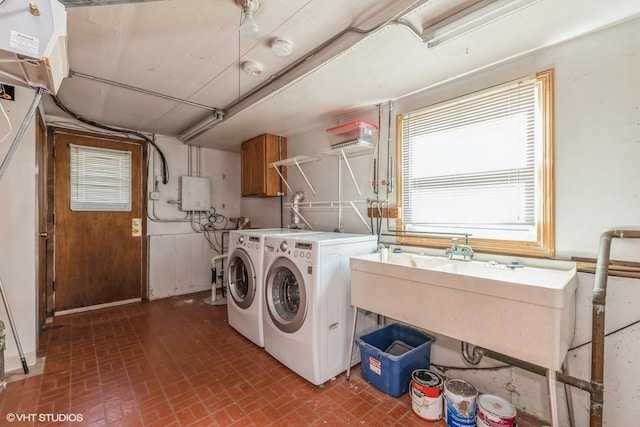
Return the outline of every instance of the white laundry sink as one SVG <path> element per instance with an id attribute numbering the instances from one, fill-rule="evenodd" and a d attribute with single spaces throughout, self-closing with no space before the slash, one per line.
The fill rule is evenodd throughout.
<path id="1" fill-rule="evenodd" d="M 573 337 L 575 316 L 575 292 L 577 285 L 576 264 L 571 262 L 518 258 L 518 268 L 507 268 L 512 259 L 461 261 L 442 257 L 403 252 L 388 254 L 388 262 L 382 262 L 381 253 L 376 253 L 351 258 L 351 301 L 352 305 L 437 333 L 502 353 L 550 369 L 559 371 Z"/>

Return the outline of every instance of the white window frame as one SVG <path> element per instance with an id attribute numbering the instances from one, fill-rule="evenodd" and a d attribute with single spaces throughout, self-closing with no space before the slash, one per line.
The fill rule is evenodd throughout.
<path id="1" fill-rule="evenodd" d="M 427 227 L 416 227 L 403 221 L 406 188 L 403 184 L 406 177 L 401 176 L 406 162 L 403 144 L 412 143 L 404 140 L 403 128 L 412 115 L 427 112 L 482 96 L 486 96 L 498 90 L 503 90 L 506 84 L 491 88 L 397 116 L 397 183 L 397 203 L 402 214 L 395 225 L 400 232 L 397 238 L 397 243 L 440 248 L 450 247 L 451 243 L 447 236 L 453 237 L 457 234 L 462 237 L 465 233 L 470 234 L 469 243 L 476 252 L 497 253 L 541 257 L 553 257 L 555 250 L 554 216 L 553 133 L 553 70 L 546 70 L 535 75 L 532 79 L 535 87 L 537 114 L 536 128 L 537 150 L 534 170 L 535 182 L 535 204 L 533 208 L 534 217 L 531 231 L 527 237 L 523 235 L 516 237 L 510 232 L 500 235 L 499 231 L 487 236 L 485 231 L 477 232 L 475 237 L 471 228 L 432 225 Z"/>
<path id="2" fill-rule="evenodd" d="M 130 151 L 110 149 L 89 146 L 70 144 L 70 210 L 75 211 L 114 211 L 130 212 L 132 208 L 132 156 Z"/>

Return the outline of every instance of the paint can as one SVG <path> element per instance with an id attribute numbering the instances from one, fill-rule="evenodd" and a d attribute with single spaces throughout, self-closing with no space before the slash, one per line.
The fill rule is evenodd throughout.
<path id="1" fill-rule="evenodd" d="M 449 379 L 444 382 L 445 420 L 449 427 L 476 427 L 476 399 L 478 395 L 477 389 L 471 384 L 461 379 Z"/>
<path id="2" fill-rule="evenodd" d="M 512 404 L 501 397 L 488 394 L 483 394 L 478 397 L 477 402 L 477 427 L 517 427 L 516 416 L 516 411 Z"/>
<path id="3" fill-rule="evenodd" d="M 418 369 L 413 371 L 411 377 L 410 392 L 412 403 L 412 408 L 416 415 L 425 420 L 430 421 L 436 421 L 442 419 L 443 413 L 443 380 L 439 375 L 426 369 Z"/>

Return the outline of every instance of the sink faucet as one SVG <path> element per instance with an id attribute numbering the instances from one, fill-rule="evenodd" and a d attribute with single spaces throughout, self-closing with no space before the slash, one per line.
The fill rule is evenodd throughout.
<path id="1" fill-rule="evenodd" d="M 474 251 L 468 243 L 468 235 L 465 234 L 465 243 L 460 245 L 455 244 L 459 238 L 452 238 L 452 247 L 445 249 L 445 254 L 448 258 L 452 259 L 454 257 L 462 257 L 463 260 L 471 260 L 474 255 Z"/>

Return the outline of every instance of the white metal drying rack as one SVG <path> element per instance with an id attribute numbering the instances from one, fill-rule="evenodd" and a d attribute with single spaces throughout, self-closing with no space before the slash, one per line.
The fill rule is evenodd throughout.
<path id="1" fill-rule="evenodd" d="M 304 164 L 317 161 L 317 158 L 310 157 L 302 155 L 292 157 L 270 163 L 270 167 L 273 167 L 280 177 L 291 194 L 295 193 L 291 188 L 281 172 L 280 171 L 279 166 L 291 166 L 295 165 L 314 195 L 316 195 L 315 191 L 309 180 L 301 167 L 302 164 Z"/>
<path id="2" fill-rule="evenodd" d="M 349 161 L 349 157 L 354 157 L 370 153 L 375 149 L 375 146 L 359 138 L 333 145 L 322 151 L 323 154 L 335 156 L 339 159 L 338 170 L 338 201 L 310 202 L 298 202 L 298 207 L 306 207 L 311 208 L 318 207 L 333 208 L 338 207 L 338 223 L 341 224 L 342 212 L 342 207 L 351 207 L 360 219 L 370 233 L 371 229 L 366 220 L 358 210 L 355 203 L 366 203 L 366 200 L 358 200 L 342 201 L 340 188 L 341 166 L 341 160 L 344 160 L 351 177 L 353 183 L 360 197 L 362 195 Z M 294 193 L 287 181 L 279 170 L 279 166 L 296 166 L 308 186 L 315 196 L 316 192 L 301 166 L 304 164 L 317 161 L 317 158 L 300 155 L 270 163 L 270 167 L 274 168 L 289 191 Z M 309 223 L 291 203 L 287 203 L 283 205 L 292 209 L 298 214 L 309 228 L 313 229 Z"/>

